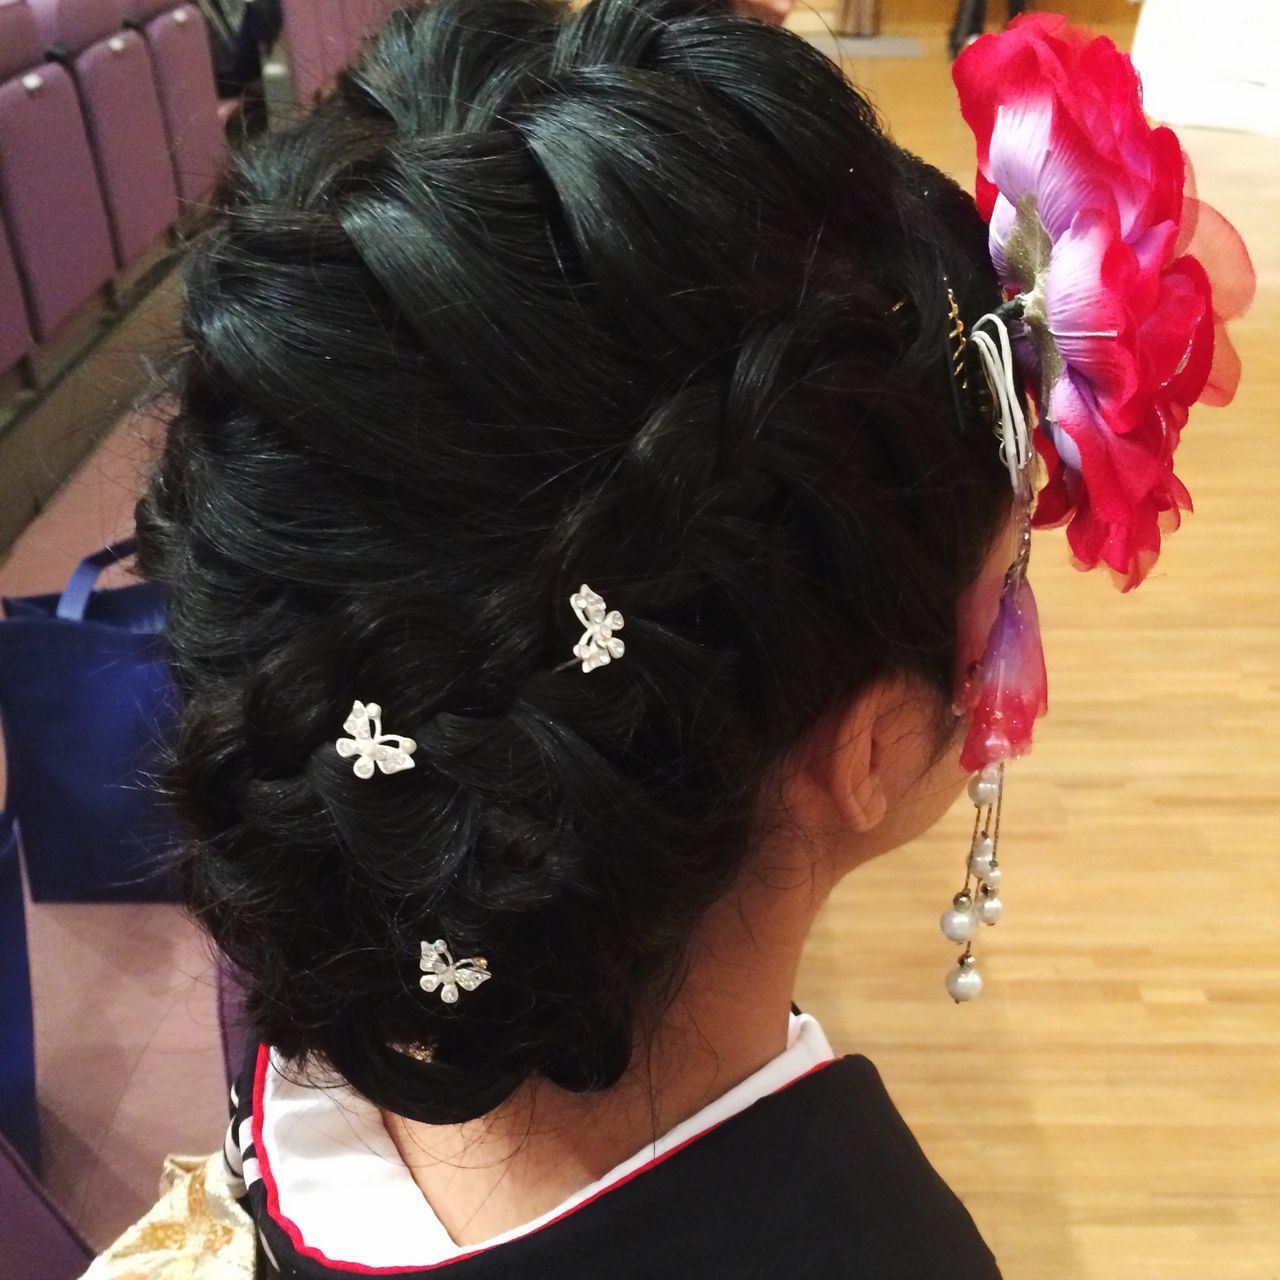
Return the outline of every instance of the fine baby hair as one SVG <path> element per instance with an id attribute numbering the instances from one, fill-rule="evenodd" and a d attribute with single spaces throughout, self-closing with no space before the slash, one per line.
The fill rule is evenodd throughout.
<path id="1" fill-rule="evenodd" d="M 968 324 L 1002 303 L 982 217 L 957 184 L 891 142 L 841 70 L 797 36 L 708 0 L 441 0 L 397 12 L 307 119 L 239 149 L 216 196 L 217 214 L 186 262 L 183 342 L 165 386 L 169 435 L 137 511 L 140 571 L 170 588 L 167 635 L 183 716 L 160 780 L 187 829 L 179 864 L 189 905 L 244 981 L 254 1033 L 298 1066 L 326 1062 L 378 1106 L 427 1123 L 457 1123 L 486 1113 L 536 1076 L 575 1091 L 609 1088 L 685 976 L 687 942 L 700 917 L 741 875 L 774 820 L 773 785 L 808 729 L 876 677 L 901 671 L 936 690 L 938 757 L 952 745 L 956 605 L 1009 516 L 1011 488 L 981 396 L 957 397 L 950 367 L 951 297 Z M 414 746 L 412 769 L 365 778 L 334 747 L 345 718 L 363 701 Z M 586 673 L 571 657 L 584 629 L 568 600 L 587 585 L 625 619 L 625 656 Z M 434 941 L 488 964 L 483 988 L 454 1001 L 424 995 L 421 964 Z"/>

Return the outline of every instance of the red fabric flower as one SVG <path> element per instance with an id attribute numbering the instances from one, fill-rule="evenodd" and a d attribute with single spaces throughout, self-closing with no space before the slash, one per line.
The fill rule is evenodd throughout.
<path id="1" fill-rule="evenodd" d="M 1047 482 L 1038 497 L 1033 524 L 1041 528 L 1063 525 L 1079 568 L 1107 564 L 1124 591 L 1140 583 L 1158 556 L 1161 535 L 1176 528 L 1192 501 L 1173 471 L 1173 455 L 1192 402 L 1229 403 L 1238 382 L 1240 364 L 1226 336 L 1225 321 L 1242 313 L 1253 297 L 1255 274 L 1242 240 L 1226 220 L 1193 196 L 1187 160 L 1173 131 L 1149 126 L 1142 111 L 1140 82 L 1131 61 L 1109 40 L 1070 27 L 1060 15 L 1036 13 L 1017 18 L 1002 35 L 982 37 L 963 52 L 953 67 L 961 108 L 978 142 L 977 204 L 989 221 L 992 258 L 1010 295 L 1022 296 L 1025 325 L 1015 341 L 1040 416 L 1033 443 L 1046 464 Z"/>

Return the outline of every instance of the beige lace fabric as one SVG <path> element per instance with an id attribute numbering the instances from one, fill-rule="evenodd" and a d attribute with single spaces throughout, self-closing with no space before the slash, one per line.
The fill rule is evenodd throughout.
<path id="1" fill-rule="evenodd" d="M 254 1263 L 254 1230 L 250 1219 L 229 1194 L 223 1155 L 219 1152 L 207 1157 L 171 1155 L 165 1159 L 158 1203 L 96 1259 L 81 1280 L 252 1280 Z"/>

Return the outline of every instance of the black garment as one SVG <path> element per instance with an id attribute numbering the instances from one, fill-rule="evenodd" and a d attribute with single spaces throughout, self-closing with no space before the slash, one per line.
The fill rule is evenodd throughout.
<path id="1" fill-rule="evenodd" d="M 986 0 L 959 0 L 956 15 L 950 32 L 948 46 L 953 61 L 972 38 L 984 33 L 987 13 Z M 1007 9 L 1009 22 L 1026 11 L 1026 0 L 1008 0 Z"/>
<path id="2" fill-rule="evenodd" d="M 999 1268 L 966 1209 L 933 1169 L 887 1093 L 875 1066 L 862 1055 L 845 1055 L 765 1096 L 633 1177 L 525 1236 L 434 1267 L 377 1274 L 472 1280 L 800 1280 L 1000 1280 Z M 328 1262 L 307 1256 L 269 1209 L 267 1183 L 257 1177 L 240 1202 L 258 1227 L 260 1243 L 279 1270 L 262 1259 L 262 1275 L 326 1280 L 360 1271 L 360 1258 Z M 232 1130 L 248 1135 L 254 1076 L 252 1053 L 236 1090 L 239 1099 Z M 250 1142 L 239 1151 L 247 1169 L 258 1154 Z"/>
<path id="3" fill-rule="evenodd" d="M 279 37 L 283 24 L 280 0 L 198 0 L 208 26 L 218 95 L 221 99 L 238 97 L 262 81 L 263 57 Z"/>

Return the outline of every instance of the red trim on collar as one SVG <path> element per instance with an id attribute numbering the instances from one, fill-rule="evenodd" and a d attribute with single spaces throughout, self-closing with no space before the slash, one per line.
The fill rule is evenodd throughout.
<path id="1" fill-rule="evenodd" d="M 300 1255 L 337 1270 L 363 1275 L 397 1275 L 438 1269 L 519 1241 L 555 1224 L 664 1161 L 743 1112 L 737 1112 L 698 1132 L 546 1222 L 516 1237 L 493 1244 L 481 1245 L 467 1252 L 433 1263 L 375 1267 L 355 1262 L 331 1259 L 320 1250 L 306 1243 L 298 1226 L 281 1212 L 278 1190 L 262 1134 L 266 1074 L 270 1067 L 270 1048 L 264 1044 L 259 1046 L 253 1090 L 252 1133 L 257 1158 L 266 1192 L 266 1202 L 269 1215 L 285 1232 Z M 762 1097 L 773 1096 L 840 1060 L 834 1056 L 798 1075 Z"/>

